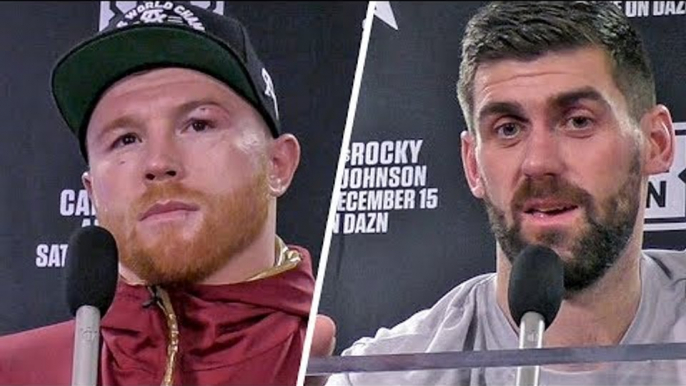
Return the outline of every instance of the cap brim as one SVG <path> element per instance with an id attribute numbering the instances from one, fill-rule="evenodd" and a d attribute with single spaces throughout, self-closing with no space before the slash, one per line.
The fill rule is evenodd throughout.
<path id="1" fill-rule="evenodd" d="M 116 81 L 132 73 L 152 68 L 173 66 L 194 69 L 212 76 L 225 83 L 254 106 L 259 105 L 255 90 L 247 73 L 245 66 L 230 47 L 209 35 L 191 29 L 160 25 L 161 26 L 139 25 L 103 34 L 83 43 L 72 50 L 59 61 L 52 74 L 52 92 L 58 108 L 70 129 L 78 136 L 85 157 L 85 131 L 90 116 L 101 95 Z"/>

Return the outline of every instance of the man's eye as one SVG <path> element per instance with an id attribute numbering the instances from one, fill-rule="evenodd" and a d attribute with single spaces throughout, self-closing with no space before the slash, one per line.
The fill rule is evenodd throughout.
<path id="1" fill-rule="evenodd" d="M 519 134 L 521 130 L 520 126 L 517 123 L 511 122 L 496 127 L 496 133 L 498 137 L 505 139 L 510 139 L 515 137 Z"/>
<path id="2" fill-rule="evenodd" d="M 210 122 L 205 120 L 193 120 L 190 125 L 191 129 L 197 132 L 200 132 L 208 130 L 212 128 L 212 126 Z"/>
<path id="3" fill-rule="evenodd" d="M 587 129 L 591 127 L 594 121 L 590 118 L 582 116 L 576 116 L 578 117 L 573 117 L 568 120 L 568 122 L 567 126 L 571 128 L 576 130 L 580 130 Z"/>
<path id="4" fill-rule="evenodd" d="M 121 136 L 116 139 L 113 145 L 114 148 L 125 146 L 135 143 L 137 141 L 137 137 L 133 134 L 132 133 L 128 133 Z"/>

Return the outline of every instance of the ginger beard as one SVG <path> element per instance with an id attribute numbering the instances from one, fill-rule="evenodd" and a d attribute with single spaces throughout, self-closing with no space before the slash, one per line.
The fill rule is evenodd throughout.
<path id="1" fill-rule="evenodd" d="M 638 150 L 633 157 L 632 164 L 625 180 L 615 194 L 596 204 L 596 199 L 585 190 L 559 177 L 550 175 L 537 179 L 526 179 L 515 192 L 511 204 L 511 212 L 514 218 L 514 225 L 508 225 L 504 211 L 496 207 L 487 195 L 483 198 L 492 229 L 506 257 L 511 263 L 528 244 L 540 244 L 551 248 L 562 247 L 570 251 L 570 256 L 561 255 L 564 271 L 565 298 L 570 298 L 597 282 L 615 263 L 626 247 L 633 233 L 640 203 L 640 160 Z M 534 198 L 558 198 L 577 205 L 583 212 L 583 224 L 575 237 L 573 233 L 576 229 L 554 229 L 538 233 L 531 239 L 524 236 L 521 225 L 522 208 L 525 201 Z"/>
<path id="2" fill-rule="evenodd" d="M 267 218 L 269 201 L 266 172 L 260 170 L 249 183 L 230 193 L 219 195 L 210 195 L 185 187 L 177 182 L 173 182 L 150 186 L 138 201 L 133 203 L 127 213 L 119 215 L 103 215 L 99 222 L 112 232 L 118 244 L 120 252 L 120 262 L 148 284 L 184 284 L 195 283 L 206 278 L 229 262 L 232 257 L 243 250 L 254 241 L 262 230 Z M 194 203 L 200 207 L 202 222 L 199 228 L 190 238 L 182 236 L 182 230 L 175 224 L 161 224 L 159 233 L 152 239 L 144 240 L 137 230 L 137 220 L 140 215 L 155 203 L 163 200 L 176 200 Z"/>

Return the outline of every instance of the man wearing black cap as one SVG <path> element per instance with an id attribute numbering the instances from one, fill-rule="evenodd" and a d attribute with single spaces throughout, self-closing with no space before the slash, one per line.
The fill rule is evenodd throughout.
<path id="1" fill-rule="evenodd" d="M 102 322 L 102 343 L 99 384 L 295 384 L 313 291 L 309 252 L 300 247 L 286 245 L 276 234 L 276 200 L 287 190 L 297 167 L 301 150 L 295 136 L 281 133 L 275 87 L 251 45 L 245 28 L 237 21 L 182 2 L 146 2 L 113 20 L 103 32 L 75 47 L 61 59 L 53 70 L 52 89 L 58 109 L 77 138 L 89 167 L 82 180 L 98 212 L 99 223 L 113 234 L 119 248 L 119 281 L 114 301 Z M 2 338 L 0 345 L 0 384 L 66 384 L 71 381 L 74 323 L 67 322 Z"/>

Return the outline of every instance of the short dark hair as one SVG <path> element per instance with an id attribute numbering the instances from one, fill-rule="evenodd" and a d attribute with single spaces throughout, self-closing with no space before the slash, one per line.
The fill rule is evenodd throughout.
<path id="1" fill-rule="evenodd" d="M 631 117 L 637 122 L 656 103 L 654 80 L 649 61 L 640 37 L 620 8 L 612 2 L 598 1 L 544 1 L 515 1 L 511 2 L 497 1 L 484 7 L 468 22 L 462 44 L 462 58 L 457 89 L 458 98 L 469 129 L 474 131 L 473 110 L 474 77 L 479 65 L 505 59 L 532 60 L 550 52 L 558 52 L 586 47 L 600 47 L 606 52 L 611 62 L 613 78 L 618 88 L 626 99 Z"/>

